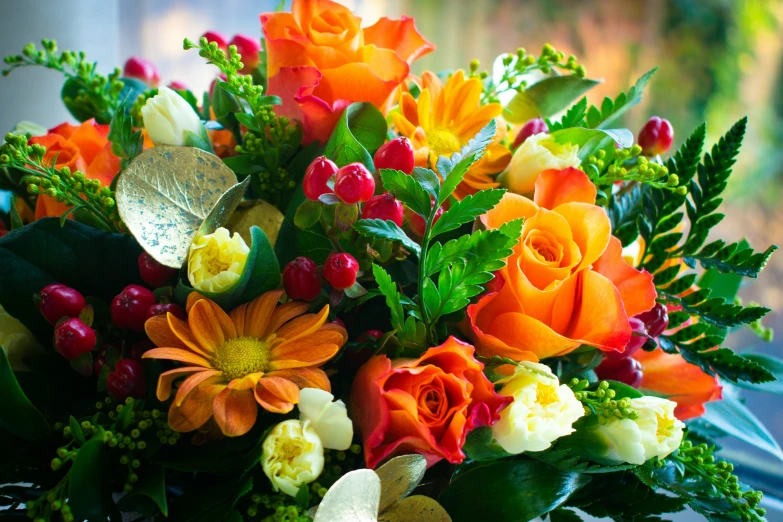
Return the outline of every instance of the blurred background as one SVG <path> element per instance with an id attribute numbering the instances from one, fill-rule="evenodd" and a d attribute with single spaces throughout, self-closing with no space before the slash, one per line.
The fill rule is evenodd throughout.
<path id="1" fill-rule="evenodd" d="M 588 94 L 590 103 L 599 103 L 604 96 L 614 97 L 650 68 L 659 67 L 641 102 L 622 122 L 635 134 L 652 114 L 670 119 L 674 127 L 677 146 L 703 121 L 707 121 L 708 143 L 714 143 L 738 118 L 749 115 L 748 133 L 723 206 L 730 217 L 718 227 L 717 235 L 732 241 L 746 238 L 758 251 L 783 240 L 783 147 L 783 0 L 342 0 L 370 25 L 383 15 L 396 18 L 403 14 L 415 17 L 419 31 L 438 46 L 437 51 L 414 64 L 414 72 L 465 68 L 474 57 L 488 70 L 497 54 L 523 47 L 537 55 L 544 42 L 579 58 L 589 76 L 604 82 Z M 182 51 L 182 37 L 197 38 L 207 30 L 217 30 L 230 38 L 235 32 L 260 37 L 259 13 L 274 10 L 278 0 L 78 0 L 4 0 L 0 28 L 0 55 L 17 54 L 27 42 L 48 38 L 58 39 L 61 49 L 84 50 L 105 73 L 136 55 L 156 62 L 164 84 L 177 79 L 198 93 L 206 89 L 214 76 L 214 68 L 205 65 L 195 52 Z M 4 133 L 24 118 L 49 127 L 71 119 L 58 98 L 62 80 L 55 72 L 29 68 L 0 79 L 0 128 Z M 771 343 L 764 343 L 749 332 L 739 331 L 729 338 L 729 346 L 783 357 L 783 254 L 777 253 L 759 279 L 739 292 L 745 301 L 755 301 L 775 310 L 765 318 L 765 325 L 778 329 L 780 335 Z M 745 445 L 726 439 L 726 455 L 747 462 L 746 479 L 783 498 L 782 463 Z M 748 407 L 765 421 L 774 438 L 783 442 L 783 407 L 774 395 L 743 391 Z M 783 505 L 770 498 L 769 520 L 783 520 Z"/>

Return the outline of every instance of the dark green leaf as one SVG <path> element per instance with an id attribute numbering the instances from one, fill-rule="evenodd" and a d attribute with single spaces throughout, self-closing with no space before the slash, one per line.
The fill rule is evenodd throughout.
<path id="1" fill-rule="evenodd" d="M 333 161 L 340 167 L 355 162 L 361 162 L 371 171 L 375 171 L 371 155 L 382 145 L 386 138 L 387 126 L 384 116 L 374 105 L 364 102 L 357 102 L 348 106 L 342 114 L 325 147 L 324 155 Z"/>
<path id="2" fill-rule="evenodd" d="M 477 428 L 470 432 L 463 447 L 463 450 L 469 459 L 475 461 L 492 461 L 511 456 L 512 455 L 507 452 L 494 440 L 492 428 L 487 426 Z"/>
<path id="3" fill-rule="evenodd" d="M 571 510 L 562 508 L 559 508 L 549 513 L 549 518 L 550 522 L 581 522 L 582 518 L 578 514 Z"/>
<path id="4" fill-rule="evenodd" d="M 441 216 L 435 223 L 432 229 L 431 237 L 459 228 L 459 226 L 465 223 L 471 222 L 484 213 L 493 208 L 499 203 L 506 191 L 502 189 L 489 189 L 480 191 L 473 195 L 468 195 L 460 201 L 456 202 L 445 212 Z"/>
<path id="5" fill-rule="evenodd" d="M 548 118 L 553 116 L 567 107 L 570 103 L 601 82 L 572 75 L 564 75 L 545 78 L 524 90 L 517 93 L 505 107 L 503 115 L 506 120 L 513 123 L 523 123 L 531 119 L 539 117 Z"/>
<path id="6" fill-rule="evenodd" d="M 562 129 L 576 127 L 583 127 L 586 125 L 585 120 L 587 105 L 587 98 L 583 97 L 567 111 L 560 121 L 554 122 L 547 120 L 547 125 L 550 133 Z"/>
<path id="7" fill-rule="evenodd" d="M 404 321 L 404 314 L 401 302 L 401 298 L 396 286 L 386 271 L 377 264 L 373 264 L 372 267 L 373 276 L 378 284 L 379 289 L 386 299 L 386 303 L 390 310 L 391 316 L 391 323 L 393 328 L 402 329 Z"/>
<path id="8" fill-rule="evenodd" d="M 135 501 L 139 500 L 139 497 L 145 497 L 155 503 L 160 511 L 164 516 L 168 516 L 168 507 L 166 495 L 165 478 L 165 468 L 161 465 L 155 465 L 142 471 L 140 482 L 134 485 L 133 490 L 119 500 L 118 505 L 123 511 L 130 511 L 135 510 L 136 505 Z"/>
<path id="9" fill-rule="evenodd" d="M 412 210 L 426 219 L 431 214 L 432 204 L 431 195 L 424 187 L 414 176 L 410 176 L 401 171 L 386 169 L 381 169 L 380 174 L 383 185 L 386 190 L 394 194 L 398 199 Z"/>
<path id="10" fill-rule="evenodd" d="M 781 395 L 783 395 L 783 360 L 771 356 L 759 354 L 744 354 L 743 357 L 757 364 L 768 371 L 776 380 L 757 384 L 740 381 L 735 384 L 741 387 Z"/>
<path id="11" fill-rule="evenodd" d="M 439 194 L 440 188 L 440 179 L 436 173 L 430 169 L 419 167 L 414 167 L 411 175 L 415 178 L 430 195 L 436 200 Z"/>
<path id="12" fill-rule="evenodd" d="M 354 224 L 354 228 L 360 233 L 368 237 L 385 239 L 393 241 L 400 241 L 409 250 L 419 256 L 421 251 L 421 247 L 404 233 L 400 227 L 390 220 L 372 219 L 361 219 Z"/>
<path id="13" fill-rule="evenodd" d="M 553 510 L 567 500 L 569 496 L 590 480 L 587 475 L 557 471 L 543 463 L 532 461 L 501 461 L 475 467 L 457 475 L 440 496 L 438 500 L 455 522 L 474 522 L 478 520 L 490 520 L 494 522 L 526 522 Z"/>
<path id="14" fill-rule="evenodd" d="M 71 467 L 68 491 L 69 505 L 75 520 L 102 521 L 106 520 L 111 504 L 111 500 L 107 482 L 104 477 L 105 473 L 105 455 L 106 447 L 103 441 L 103 431 L 102 429 L 89 440 L 79 448 L 78 454 Z"/>
<path id="15" fill-rule="evenodd" d="M 46 420 L 39 410 L 28 399 L 20 387 L 15 374 L 8 361 L 6 349 L 0 346 L 0 398 L 0 425 L 11 433 L 25 440 L 40 440 L 49 436 L 51 432 Z"/>
<path id="16" fill-rule="evenodd" d="M 143 136 L 141 130 L 135 131 L 133 127 L 133 123 L 127 107 L 123 104 L 114 115 L 111 121 L 108 137 L 112 144 L 112 151 L 114 155 L 128 162 L 129 162 L 143 151 Z"/>

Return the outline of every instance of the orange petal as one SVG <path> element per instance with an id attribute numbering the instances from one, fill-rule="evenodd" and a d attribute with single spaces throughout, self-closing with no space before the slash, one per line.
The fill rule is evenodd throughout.
<path id="1" fill-rule="evenodd" d="M 635 269 L 626 262 L 622 254 L 622 245 L 616 237 L 612 236 L 608 246 L 604 253 L 593 265 L 593 270 L 610 279 L 620 292 L 625 308 L 625 312 L 629 318 L 649 310 L 654 306 L 657 294 L 653 280 L 653 275 L 644 270 L 640 271 Z"/>
<path id="2" fill-rule="evenodd" d="M 188 323 L 194 336 L 202 347 L 213 350 L 220 346 L 228 339 L 237 337 L 236 328 L 228 315 L 216 304 L 210 300 L 203 299 L 196 302 L 193 306 L 188 316 Z"/>
<path id="3" fill-rule="evenodd" d="M 520 218 L 527 218 L 531 217 L 537 213 L 539 208 L 534 202 L 523 196 L 509 192 L 507 192 L 496 206 L 480 217 L 481 221 L 487 228 L 492 229 L 498 228 L 505 223 Z"/>
<path id="4" fill-rule="evenodd" d="M 202 372 L 205 370 L 201 367 L 183 367 L 181 368 L 176 368 L 160 374 L 157 385 L 156 394 L 159 401 L 166 401 L 171 395 L 173 381 L 182 376 L 188 375 L 197 372 Z"/>
<path id="5" fill-rule="evenodd" d="M 258 406 L 255 401 L 253 392 L 250 390 L 235 390 L 230 388 L 226 388 L 219 393 L 215 398 L 212 405 L 215 419 L 223 434 L 230 437 L 245 435 L 254 426 L 258 412 Z"/>
<path id="6" fill-rule="evenodd" d="M 287 413 L 293 409 L 294 404 L 299 403 L 299 389 L 296 384 L 286 379 L 279 376 L 264 376 L 259 380 L 255 390 L 255 396 L 257 403 L 266 410 L 275 413 Z"/>
<path id="7" fill-rule="evenodd" d="M 205 370 L 194 374 L 184 380 L 178 389 L 173 404 L 177 406 L 181 406 L 188 396 L 197 388 L 203 385 L 217 384 L 224 380 L 222 373 L 216 370 Z"/>
<path id="8" fill-rule="evenodd" d="M 584 343 L 606 351 L 613 350 L 622 351 L 630 339 L 631 329 L 622 302 L 621 296 L 610 280 L 599 274 L 590 270 L 584 270 L 578 275 L 580 288 L 578 290 L 579 301 L 575 306 L 571 323 L 565 335 L 572 339 L 577 339 Z"/>
<path id="9" fill-rule="evenodd" d="M 229 388 L 236 390 L 240 390 L 251 389 L 255 387 L 259 379 L 262 377 L 263 373 L 260 372 L 247 375 L 241 378 L 231 380 L 229 384 Z"/>
<path id="10" fill-rule="evenodd" d="M 272 315 L 266 328 L 258 338 L 265 338 L 274 333 L 284 324 L 290 320 L 303 314 L 309 309 L 309 304 L 301 301 L 291 301 L 276 307 Z"/>
<path id="11" fill-rule="evenodd" d="M 171 329 L 166 316 L 158 315 L 152 317 L 146 321 L 144 326 L 148 337 L 156 346 L 161 347 L 186 348 L 186 344 L 181 341 Z"/>
<path id="12" fill-rule="evenodd" d="M 381 48 L 391 49 L 402 59 L 410 63 L 434 50 L 435 46 L 424 38 L 416 29 L 414 19 L 403 15 L 400 21 L 392 20 L 386 17 L 382 17 L 373 25 L 363 30 L 365 44 L 371 44 Z"/>
<path id="13" fill-rule="evenodd" d="M 584 172 L 578 169 L 570 167 L 561 170 L 549 169 L 540 173 L 536 179 L 534 200 L 537 205 L 550 210 L 564 203 L 577 202 L 595 204 L 597 189 Z"/>
<path id="14" fill-rule="evenodd" d="M 266 374 L 267 377 L 280 377 L 288 380 L 297 385 L 300 389 L 307 388 L 318 388 L 327 391 L 331 391 L 331 386 L 327 375 L 322 369 L 313 367 L 307 367 L 303 368 L 278 370 Z"/>
<path id="15" fill-rule="evenodd" d="M 316 332 L 325 322 L 328 316 L 329 310 L 329 305 L 325 305 L 318 314 L 307 314 L 296 318 L 288 322 L 276 330 L 278 338 L 288 341 L 292 341 L 299 338 Z"/>
<path id="16" fill-rule="evenodd" d="M 193 306 L 197 301 L 204 299 L 208 299 L 198 292 L 194 291 L 189 293 L 186 300 L 186 312 L 189 314 Z"/>
<path id="17" fill-rule="evenodd" d="M 192 352 L 183 349 L 173 348 L 154 348 L 144 353 L 143 358 L 164 359 L 188 363 L 194 364 L 211 370 L 212 366 L 211 363 L 206 359 Z"/>
<path id="18" fill-rule="evenodd" d="M 540 359 L 556 356 L 563 355 L 577 348 L 581 343 L 559 334 L 546 324 L 527 315 L 516 313 L 504 313 L 496 317 L 492 322 L 488 332 L 508 346 L 520 351 L 517 357 L 527 357 L 526 352 L 534 353 Z"/>
<path id="19" fill-rule="evenodd" d="M 581 262 L 574 268 L 574 272 L 589 267 L 602 255 L 608 245 L 611 234 L 611 223 L 606 213 L 602 208 L 592 204 L 582 203 L 564 203 L 553 210 L 567 219 L 570 225 L 574 240 L 579 246 L 582 256 Z"/>
<path id="20" fill-rule="evenodd" d="M 104 187 L 109 187 L 119 171 L 121 167 L 121 161 L 119 157 L 115 156 L 112 152 L 112 144 L 107 141 L 86 170 L 85 174 L 88 178 L 98 180 Z"/>
<path id="21" fill-rule="evenodd" d="M 362 62 L 354 62 L 330 69 L 321 69 L 322 78 L 311 94 L 328 102 L 333 102 L 337 100 L 360 101 L 369 102 L 383 110 L 398 85 L 408 76 L 410 66 L 390 51 L 376 48 L 372 46 L 367 46 L 362 49 Z"/>
<path id="22" fill-rule="evenodd" d="M 257 338 L 261 338 L 266 330 L 278 302 L 282 294 L 282 290 L 275 290 L 263 294 L 248 304 L 245 310 L 244 325 L 244 335 L 250 337 Z"/>
<path id="23" fill-rule="evenodd" d="M 166 317 L 169 327 L 174 335 L 191 350 L 205 357 L 209 358 L 214 351 L 213 349 L 208 349 L 202 346 L 194 336 L 187 322 L 175 317 L 172 313 L 167 313 Z"/>
<path id="24" fill-rule="evenodd" d="M 197 388 L 180 407 L 173 405 L 169 408 L 168 417 L 169 426 L 175 431 L 182 432 L 187 432 L 195 430 L 201 427 L 212 417 L 213 411 L 213 402 L 218 393 L 224 389 L 226 385 L 206 385 Z"/>
<path id="25" fill-rule="evenodd" d="M 274 370 L 280 369 L 313 366 L 317 366 L 334 357 L 344 341 L 343 333 L 336 331 L 322 330 L 309 335 L 301 337 L 293 341 L 287 342 L 273 348 L 270 358 L 270 368 Z"/>

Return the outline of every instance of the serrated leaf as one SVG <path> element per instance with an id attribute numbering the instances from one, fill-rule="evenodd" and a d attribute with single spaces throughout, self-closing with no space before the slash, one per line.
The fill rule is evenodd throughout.
<path id="1" fill-rule="evenodd" d="M 562 129 L 576 127 L 585 127 L 585 118 L 587 110 L 587 98 L 583 97 L 567 111 L 560 121 L 554 122 L 547 120 L 547 126 L 550 133 Z"/>
<path id="2" fill-rule="evenodd" d="M 415 253 L 418 257 L 421 253 L 421 248 L 418 243 L 409 238 L 401 228 L 393 222 L 389 220 L 373 219 L 360 219 L 353 226 L 359 233 L 372 238 L 379 238 L 394 241 L 400 241 L 409 250 Z"/>
<path id="3" fill-rule="evenodd" d="M 440 179 L 436 173 L 430 169 L 419 167 L 414 167 L 411 175 L 421 184 L 423 188 L 437 200 L 440 189 Z"/>
<path id="4" fill-rule="evenodd" d="M 434 237 L 438 235 L 458 228 L 463 224 L 471 222 L 481 215 L 495 207 L 500 201 L 506 191 L 503 189 L 490 189 L 480 191 L 473 195 L 468 195 L 460 201 L 455 202 L 435 223 L 432 228 L 431 236 Z"/>
<path id="5" fill-rule="evenodd" d="M 391 316 L 391 323 L 393 328 L 401 329 L 404 325 L 404 312 L 402 307 L 400 295 L 396 286 L 387 272 L 377 264 L 373 264 L 372 267 L 373 276 L 377 283 L 380 291 L 385 297 L 386 303 L 390 310 Z"/>
<path id="6" fill-rule="evenodd" d="M 398 199 L 412 210 L 426 219 L 431 214 L 432 204 L 431 195 L 415 177 L 408 175 L 401 171 L 386 169 L 381 169 L 380 174 L 383 185 L 386 190 L 394 194 Z"/>
<path id="7" fill-rule="evenodd" d="M 189 147 L 159 146 L 144 151 L 132 161 L 117 183 L 116 199 L 120 217 L 144 249 L 161 264 L 176 268 L 181 267 L 187 257 L 188 249 L 204 220 L 212 213 L 221 196 L 238 183 L 235 174 L 214 155 Z"/>
<path id="8" fill-rule="evenodd" d="M 469 167 L 483 155 L 485 149 L 492 141 L 496 132 L 496 123 L 494 118 L 484 127 L 458 152 L 449 157 L 441 156 L 437 162 L 438 173 L 444 178 L 438 196 L 438 206 L 442 206 L 462 180 Z"/>
<path id="9" fill-rule="evenodd" d="M 641 102 L 643 91 L 649 81 L 658 68 L 654 68 L 643 75 L 638 79 L 634 86 L 629 89 L 628 93 L 621 93 L 614 101 L 608 98 L 604 99 L 600 110 L 593 106 L 590 107 L 587 117 L 587 123 L 590 128 L 609 128 L 623 115 L 631 108 Z"/>

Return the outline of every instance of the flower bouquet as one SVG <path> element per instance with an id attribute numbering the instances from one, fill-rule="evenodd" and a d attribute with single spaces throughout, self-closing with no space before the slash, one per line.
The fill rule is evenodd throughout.
<path id="1" fill-rule="evenodd" d="M 742 484 L 713 441 L 727 435 L 739 436 L 781 459 L 780 447 L 733 393 L 739 386 L 763 389 L 781 373 L 781 361 L 720 347 L 729 331 L 746 326 L 768 340 L 771 333 L 759 321 L 770 310 L 735 298 L 742 277 L 756 278 L 777 247 L 758 252 L 745 243 L 708 240 L 746 128 L 744 118 L 707 150 L 703 124 L 671 155 L 673 131 L 668 121 L 654 117 L 635 135 L 620 126 L 622 115 L 639 103 L 652 70 L 627 91 L 594 107 L 583 95 L 596 84 L 574 58 L 546 45 L 537 57 L 523 50 L 501 55 L 488 73 L 474 60 L 465 71 L 410 73 L 410 63 L 435 49 L 406 17 L 365 26 L 346 8 L 326 0 L 294 0 L 292 11 L 261 14 L 262 40 L 207 33 L 197 42 L 183 40 L 217 75 L 208 93 L 198 96 L 178 81 L 162 87 L 153 64 L 137 58 L 104 77 L 82 52 L 60 51 L 50 39 L 5 58 L 6 73 L 27 66 L 45 67 L 63 74 L 62 100 L 76 121 L 47 130 L 26 122 L 7 135 L 0 151 L 1 183 L 9 198 L 0 245 L 0 477 L 0 518 L 12 520 L 314 521 L 319 522 L 580 520 L 584 514 L 618 521 L 661 520 L 657 516 L 690 508 L 710 520 L 763 520 L 762 493 Z"/>

